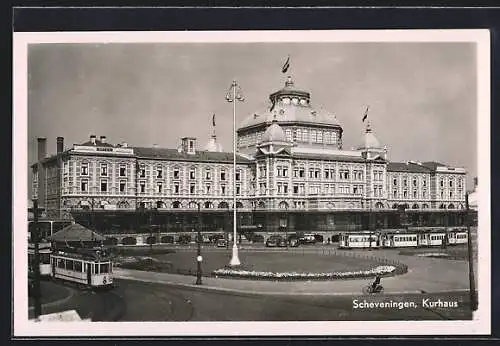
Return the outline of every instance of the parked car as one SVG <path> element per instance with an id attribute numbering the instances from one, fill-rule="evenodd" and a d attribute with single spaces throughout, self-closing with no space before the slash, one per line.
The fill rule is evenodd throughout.
<path id="1" fill-rule="evenodd" d="M 314 235 L 315 234 L 305 234 L 300 238 L 300 242 L 303 244 L 314 244 L 316 243 L 316 239 Z"/>
<path id="2" fill-rule="evenodd" d="M 224 239 L 218 239 L 216 243 L 216 246 L 219 247 L 226 247 L 227 245 L 227 241 Z"/>
<path id="3" fill-rule="evenodd" d="M 286 242 L 284 238 L 280 236 L 274 235 L 268 238 L 266 242 L 266 247 L 286 247 Z"/>
<path id="4" fill-rule="evenodd" d="M 256 234 L 254 235 L 253 236 L 251 240 L 254 243 L 264 243 L 264 237 L 262 235 Z"/>

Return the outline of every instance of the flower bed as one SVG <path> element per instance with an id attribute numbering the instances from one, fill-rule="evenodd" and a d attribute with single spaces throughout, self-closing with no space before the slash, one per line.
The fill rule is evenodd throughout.
<path id="1" fill-rule="evenodd" d="M 396 271 L 396 267 L 391 265 L 385 265 L 383 266 L 379 266 L 369 270 L 359 271 L 337 272 L 311 273 L 289 272 L 274 272 L 252 271 L 240 269 L 230 269 L 228 268 L 218 269 L 212 272 L 212 275 L 216 277 L 228 277 L 237 278 L 254 279 L 277 280 L 324 280 L 347 279 L 372 277 L 378 275 L 383 275 L 392 274 Z"/>

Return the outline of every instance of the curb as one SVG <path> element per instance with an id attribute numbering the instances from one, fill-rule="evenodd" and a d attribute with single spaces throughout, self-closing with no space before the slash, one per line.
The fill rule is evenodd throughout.
<path id="1" fill-rule="evenodd" d="M 69 293 L 67 297 L 51 302 L 46 303 L 41 305 L 42 309 L 44 308 L 48 308 L 62 304 L 63 304 L 69 301 L 73 297 L 75 293 L 74 290 L 68 287 L 64 287 Z M 34 306 L 29 306 L 28 309 L 28 311 L 30 311 L 34 310 Z"/>
<path id="2" fill-rule="evenodd" d="M 189 284 L 174 282 L 164 281 L 160 279 L 143 279 L 125 275 L 117 275 L 116 278 L 119 279 L 137 281 L 161 284 L 172 287 L 177 287 L 197 291 L 207 291 L 215 293 L 221 293 L 242 296 L 255 296 L 259 295 L 278 296 L 354 296 L 363 295 L 362 291 L 356 292 L 283 292 L 261 291 L 247 291 L 235 289 L 212 286 Z M 456 292 L 467 292 L 469 289 L 456 289 L 454 290 L 434 291 L 430 292 L 419 290 L 396 291 L 392 292 L 385 292 L 385 295 L 418 294 L 430 294 Z"/>

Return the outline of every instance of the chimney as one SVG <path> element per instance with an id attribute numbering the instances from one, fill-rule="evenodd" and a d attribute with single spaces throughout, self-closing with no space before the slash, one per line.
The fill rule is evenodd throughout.
<path id="1" fill-rule="evenodd" d="M 64 150 L 64 138 L 62 137 L 57 137 L 57 154 L 62 153 Z"/>
<path id="2" fill-rule="evenodd" d="M 38 147 L 38 162 L 46 157 L 46 149 L 47 139 L 44 137 L 39 137 L 38 139 L 37 137 Z"/>
<path id="3" fill-rule="evenodd" d="M 106 143 L 106 136 L 100 136 L 100 139 L 101 143 Z"/>
<path id="4" fill-rule="evenodd" d="M 90 135 L 90 142 L 94 145 L 96 145 L 96 136 L 94 135 Z"/>

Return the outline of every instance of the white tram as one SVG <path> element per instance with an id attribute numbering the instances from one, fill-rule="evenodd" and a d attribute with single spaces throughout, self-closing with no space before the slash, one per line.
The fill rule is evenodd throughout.
<path id="1" fill-rule="evenodd" d="M 466 244 L 468 240 L 467 237 L 467 230 L 463 228 L 459 228 L 449 229 L 436 227 L 432 228 L 427 228 L 398 229 L 390 230 L 383 230 L 379 232 L 372 232 L 366 231 L 346 233 L 340 235 L 339 240 L 339 248 L 343 249 L 368 248 L 393 248 L 416 247 L 432 247 L 437 246 Z M 371 237 L 371 241 L 367 240 Z"/>
<path id="2" fill-rule="evenodd" d="M 339 238 L 339 248 L 345 249 L 368 248 L 379 248 L 380 244 L 379 237 L 373 232 L 366 231 L 362 232 L 349 233 L 341 234 Z"/>
<path id="3" fill-rule="evenodd" d="M 39 259 L 40 277 L 50 277 L 51 273 L 52 273 L 50 261 L 51 249 L 51 244 L 46 242 L 40 242 L 39 245 Z M 34 266 L 33 268 L 35 258 L 34 257 L 35 251 L 35 247 L 33 243 L 29 243 L 28 248 L 28 265 L 29 275 L 34 275 Z"/>
<path id="4" fill-rule="evenodd" d="M 76 249 L 68 248 L 61 250 L 54 250 L 51 256 L 52 276 L 53 278 L 77 283 L 89 287 L 95 288 L 108 287 L 113 285 L 113 263 L 106 249 L 101 248 L 93 249 Z"/>

